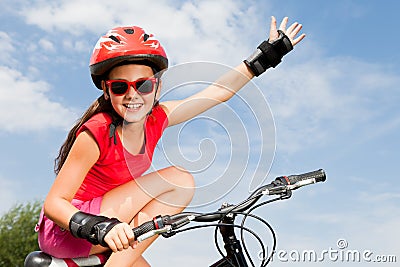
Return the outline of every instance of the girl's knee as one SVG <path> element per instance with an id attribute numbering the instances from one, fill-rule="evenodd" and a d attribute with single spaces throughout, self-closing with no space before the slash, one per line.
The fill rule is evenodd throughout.
<path id="1" fill-rule="evenodd" d="M 185 169 L 181 167 L 177 166 L 173 166 L 168 168 L 169 174 L 167 178 L 170 183 L 174 186 L 174 190 L 175 190 L 179 193 L 181 197 L 185 196 L 187 199 L 187 204 L 189 204 L 194 195 L 195 187 L 195 183 L 193 175 Z"/>
<path id="2" fill-rule="evenodd" d="M 163 178 L 164 179 L 171 184 L 178 187 L 189 188 L 194 188 L 195 186 L 194 178 L 192 174 L 185 169 L 181 167 L 177 166 L 171 166 L 161 171 L 161 174 Z"/>
<path id="3" fill-rule="evenodd" d="M 172 169 L 173 167 L 176 173 L 177 171 L 177 176 L 180 184 L 184 187 L 186 188 L 190 188 L 194 189 L 195 187 L 195 183 L 194 178 L 192 174 L 182 167 L 178 166 L 173 166 Z"/>

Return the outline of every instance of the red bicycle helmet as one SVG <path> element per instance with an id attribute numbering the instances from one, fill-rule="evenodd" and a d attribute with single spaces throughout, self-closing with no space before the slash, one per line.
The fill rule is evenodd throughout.
<path id="1" fill-rule="evenodd" d="M 107 34 L 99 39 L 93 51 L 90 61 L 90 70 L 93 81 L 97 88 L 101 89 L 101 81 L 104 75 L 115 66 L 125 61 L 132 62 L 143 62 L 153 68 L 156 72 L 160 72 L 168 67 L 168 60 L 165 51 L 158 40 L 151 34 L 147 34 L 141 27 L 134 26 L 112 28 Z"/>

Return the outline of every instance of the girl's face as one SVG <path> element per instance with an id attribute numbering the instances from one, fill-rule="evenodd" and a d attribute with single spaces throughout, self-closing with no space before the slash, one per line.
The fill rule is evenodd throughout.
<path id="1" fill-rule="evenodd" d="M 103 90 L 106 98 L 110 98 L 114 110 L 127 122 L 133 123 L 138 122 L 144 123 L 145 119 L 147 115 L 153 107 L 155 96 L 156 85 L 155 84 L 151 93 L 143 94 L 138 93 L 134 87 L 130 86 L 126 92 L 121 95 L 117 95 L 106 85 L 107 81 L 102 83 Z M 108 81 L 113 80 L 119 80 L 131 82 L 136 81 L 140 79 L 153 77 L 153 71 L 151 67 L 145 65 L 130 64 L 126 65 L 118 66 L 112 69 L 109 74 Z M 135 86 L 137 88 L 140 83 L 135 84 Z"/>

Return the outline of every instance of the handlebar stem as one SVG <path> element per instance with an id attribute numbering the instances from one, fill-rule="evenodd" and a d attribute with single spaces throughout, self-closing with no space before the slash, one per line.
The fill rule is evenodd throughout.
<path id="1" fill-rule="evenodd" d="M 236 238 L 234 230 L 234 221 L 237 215 L 233 213 L 229 213 L 220 220 L 222 225 L 218 226 L 224 243 L 224 247 L 227 254 L 226 257 L 215 263 L 211 267 L 235 266 L 248 267 L 247 263 L 241 247 L 240 241 Z M 229 207 L 228 203 L 224 203 L 221 208 L 222 209 Z"/>

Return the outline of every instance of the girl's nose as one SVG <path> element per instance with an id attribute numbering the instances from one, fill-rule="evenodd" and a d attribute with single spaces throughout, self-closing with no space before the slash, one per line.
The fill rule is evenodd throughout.
<path id="1" fill-rule="evenodd" d="M 130 87 L 126 94 L 126 97 L 131 98 L 137 98 L 139 94 L 138 93 L 133 86 L 130 86 Z"/>

